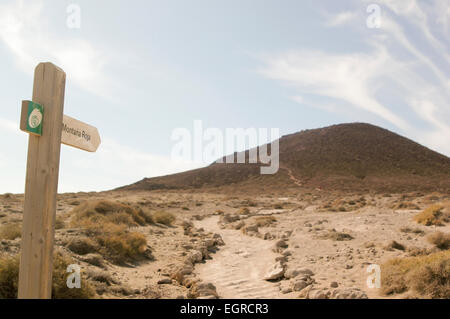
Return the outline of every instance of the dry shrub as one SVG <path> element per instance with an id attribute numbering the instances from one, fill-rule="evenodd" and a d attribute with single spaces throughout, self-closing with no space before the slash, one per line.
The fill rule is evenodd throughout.
<path id="1" fill-rule="evenodd" d="M 86 227 L 88 235 L 98 243 L 98 251 L 102 256 L 111 261 L 118 264 L 123 264 L 127 262 L 144 259 L 149 257 L 147 254 L 147 243 L 146 238 L 142 233 L 132 232 L 127 229 L 126 225 L 122 224 L 115 224 L 111 222 L 90 225 Z"/>
<path id="2" fill-rule="evenodd" d="M 251 214 L 250 213 L 250 211 L 248 207 L 241 207 L 238 212 L 238 214 L 245 215 Z"/>
<path id="3" fill-rule="evenodd" d="M 139 207 L 134 207 L 121 203 L 112 201 L 100 200 L 94 201 L 87 201 L 76 207 L 71 211 L 72 217 L 71 224 L 74 226 L 82 227 L 86 224 L 97 223 L 104 223 L 111 222 L 115 224 L 123 224 L 127 226 L 133 226 L 144 225 L 153 222 L 151 215 L 146 212 Z"/>
<path id="4" fill-rule="evenodd" d="M 447 250 L 423 256 L 400 258 L 392 259 L 382 265 L 382 285 L 381 290 L 383 294 L 388 295 L 412 291 L 422 297 L 429 298 L 450 298 L 450 251 Z"/>
<path id="5" fill-rule="evenodd" d="M 75 262 L 60 253 L 55 253 L 53 263 L 52 297 L 54 299 L 85 299 L 94 298 L 95 294 L 94 290 L 82 273 L 81 288 L 73 288 L 71 289 L 67 287 L 67 278 L 71 274 L 67 272 L 67 267 Z M 19 256 L 7 256 L 0 258 L 0 299 L 17 299 L 19 270 Z"/>
<path id="6" fill-rule="evenodd" d="M 442 250 L 446 250 L 450 248 L 450 234 L 441 232 L 435 232 L 427 237 L 428 242 L 434 245 L 438 248 Z"/>
<path id="7" fill-rule="evenodd" d="M 337 232 L 335 229 L 331 229 L 333 230 L 330 230 L 326 233 L 319 236 L 319 238 L 324 239 L 330 239 L 336 241 L 342 241 L 351 240 L 354 238 L 349 234 L 341 232 Z"/>
<path id="8" fill-rule="evenodd" d="M 403 227 L 399 229 L 401 230 L 399 231 L 406 233 L 410 233 L 423 235 L 424 233 L 424 231 L 418 228 Z"/>
<path id="9" fill-rule="evenodd" d="M 400 250 L 405 251 L 406 247 L 402 244 L 397 242 L 398 241 L 393 240 L 384 248 L 387 250 Z"/>
<path id="10" fill-rule="evenodd" d="M 119 226 L 115 226 L 120 228 L 113 229 L 99 233 L 96 237 L 98 242 L 102 247 L 100 250 L 104 256 L 116 263 L 121 264 L 131 261 L 142 259 L 148 257 L 146 254 L 147 248 L 147 242 L 145 236 L 140 233 L 127 231 Z"/>
<path id="11" fill-rule="evenodd" d="M 65 227 L 65 222 L 62 216 L 57 216 L 55 222 L 55 229 L 64 229 Z"/>
<path id="12" fill-rule="evenodd" d="M 13 240 L 20 237 L 22 232 L 21 225 L 20 223 L 13 223 L 9 224 L 6 224 L 0 227 L 0 239 Z"/>
<path id="13" fill-rule="evenodd" d="M 395 204 L 393 207 L 393 209 L 400 210 L 419 210 L 420 208 L 419 206 L 414 203 L 410 202 L 402 202 Z"/>
<path id="14" fill-rule="evenodd" d="M 255 225 L 258 227 L 267 227 L 276 222 L 277 221 L 275 217 L 273 216 L 263 216 L 255 218 L 254 226 Z"/>
<path id="15" fill-rule="evenodd" d="M 96 295 L 94 289 L 86 278 L 82 272 L 81 280 L 81 288 L 71 288 L 73 289 L 67 287 L 67 279 L 70 274 L 66 271 L 68 266 L 75 263 L 71 258 L 60 253 L 55 253 L 53 263 L 53 270 L 52 293 L 52 299 L 87 299 L 94 298 Z"/>
<path id="16" fill-rule="evenodd" d="M 169 226 L 172 225 L 172 224 L 175 220 L 176 219 L 174 215 L 168 212 L 162 211 L 158 211 L 154 213 L 153 214 L 153 218 L 154 222 L 162 224 Z"/>
<path id="17" fill-rule="evenodd" d="M 73 252 L 79 255 L 85 255 L 91 253 L 97 252 L 99 248 L 98 247 L 97 243 L 92 239 L 88 237 L 84 237 L 79 236 L 81 237 L 75 237 L 70 240 L 67 244 L 66 247 Z"/>
<path id="18" fill-rule="evenodd" d="M 138 207 L 132 207 L 128 205 L 116 202 L 106 201 L 90 201 L 82 204 L 72 210 L 72 225 L 78 227 L 85 229 L 87 234 L 98 246 L 96 250 L 104 257 L 117 264 L 121 264 L 150 257 L 148 254 L 146 237 L 142 233 L 132 232 L 128 228 L 133 226 L 144 225 L 147 223 L 160 222 L 156 216 L 155 218 Z M 81 251 L 87 253 L 93 252 L 91 248 L 96 246 L 90 245 L 81 245 L 85 248 L 89 246 L 87 250 Z"/>
<path id="19" fill-rule="evenodd" d="M 450 217 L 448 213 L 449 212 L 444 212 L 445 207 L 441 204 L 436 204 L 430 206 L 420 213 L 415 216 L 414 219 L 417 222 L 424 225 L 429 226 L 435 225 L 436 226 L 441 226 L 445 223 L 449 221 Z"/>

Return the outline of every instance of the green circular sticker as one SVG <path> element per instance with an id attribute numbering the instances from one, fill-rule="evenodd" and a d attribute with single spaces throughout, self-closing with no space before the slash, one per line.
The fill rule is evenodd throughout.
<path id="1" fill-rule="evenodd" d="M 31 128 L 35 128 L 39 126 L 41 124 L 42 120 L 42 114 L 39 109 L 34 109 L 30 114 L 28 123 Z"/>

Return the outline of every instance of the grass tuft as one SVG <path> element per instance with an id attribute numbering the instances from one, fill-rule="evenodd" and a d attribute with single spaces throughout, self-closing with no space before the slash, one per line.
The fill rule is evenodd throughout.
<path id="1" fill-rule="evenodd" d="M 441 232 L 437 232 L 432 234 L 427 237 L 428 242 L 434 245 L 438 248 L 442 250 L 445 250 L 450 249 L 450 234 Z"/>
<path id="2" fill-rule="evenodd" d="M 426 226 L 441 226 L 445 223 L 449 221 L 450 217 L 448 213 L 444 212 L 444 208 L 446 208 L 441 204 L 435 204 L 430 206 L 420 213 L 415 216 L 414 219 L 417 223 L 422 224 Z"/>
<path id="3" fill-rule="evenodd" d="M 423 256 L 400 258 L 392 259 L 382 265 L 381 269 L 382 283 L 381 292 L 386 295 L 390 295 L 410 291 L 421 297 L 430 298 L 450 298 L 450 251 L 447 250 Z"/>
<path id="4" fill-rule="evenodd" d="M 172 224 L 175 220 L 176 219 L 174 215 L 168 212 L 162 211 L 155 211 L 157 212 L 153 213 L 153 220 L 157 223 L 163 224 L 169 226 L 173 225 Z"/>
<path id="5" fill-rule="evenodd" d="M 20 237 L 22 232 L 21 225 L 20 223 L 10 223 L 12 224 L 7 224 L 0 227 L 0 239 L 13 240 Z"/>
<path id="6" fill-rule="evenodd" d="M 67 267 L 75 262 L 68 257 L 59 253 L 54 253 L 53 268 L 52 295 L 52 299 L 87 299 L 96 297 L 94 290 L 90 284 L 82 274 L 81 281 L 81 288 L 73 288 L 71 289 L 67 287 L 67 278 L 71 274 L 67 272 Z M 13 299 L 17 298 L 19 269 L 19 256 L 6 256 L 0 258 L 0 299 Z"/>

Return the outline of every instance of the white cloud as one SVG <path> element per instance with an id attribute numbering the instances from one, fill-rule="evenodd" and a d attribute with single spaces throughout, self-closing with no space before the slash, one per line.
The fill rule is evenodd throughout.
<path id="1" fill-rule="evenodd" d="M 0 119 L 0 129 L 7 131 L 11 133 L 19 133 L 19 124 L 13 121 L 7 119 L 1 118 Z"/>
<path id="2" fill-rule="evenodd" d="M 92 93 L 109 99 L 116 85 L 106 73 L 106 67 L 110 61 L 108 51 L 102 49 L 86 40 L 72 37 L 59 37 L 52 31 L 52 27 L 46 23 L 47 19 L 44 14 L 44 1 L 25 2 L 20 0 L 0 5 L 0 39 L 12 53 L 18 66 L 26 73 L 32 73 L 36 65 L 40 62 L 51 61 L 64 69 L 69 76 L 69 80 L 74 82 L 78 86 Z"/>
<path id="3" fill-rule="evenodd" d="M 328 26 L 332 27 L 344 25 L 348 23 L 358 17 L 357 12 L 346 11 L 335 15 L 327 15 L 326 20 L 327 18 L 326 26 Z"/>
<path id="4" fill-rule="evenodd" d="M 450 155 L 450 79 L 447 68 L 442 68 L 442 63 L 438 64 L 436 57 L 442 62 L 449 62 L 448 40 L 444 35 L 448 30 L 437 31 L 430 26 L 431 21 L 439 20 L 440 24 L 448 24 L 448 6 L 443 5 L 444 1 L 434 1 L 427 7 L 422 6 L 416 1 L 402 1 L 382 0 L 382 27 L 365 41 L 369 46 L 369 51 L 340 54 L 325 52 L 319 50 L 307 49 L 262 56 L 264 66 L 259 70 L 264 76 L 294 87 L 296 91 L 293 95 L 292 99 L 302 104 L 320 108 L 331 112 L 342 111 L 337 108 L 354 108 L 374 114 L 398 127 L 410 137 L 439 152 Z M 337 15 L 328 25 L 339 25 L 345 23 L 354 18 L 348 11 Z M 319 105 L 310 95 L 330 99 Z M 367 34 L 366 25 L 360 25 L 361 32 Z M 402 110 L 397 104 L 399 100 L 406 109 Z M 389 92 L 390 97 L 383 96 L 379 92 Z M 428 51 L 428 48 L 434 50 L 432 58 Z M 419 38 L 428 44 L 424 47 L 423 42 L 416 42 Z M 404 27 L 405 22 L 414 29 Z M 400 116 L 400 111 L 408 117 Z"/>
<path id="5" fill-rule="evenodd" d="M 260 72 L 270 78 L 282 81 L 299 89 L 304 93 L 315 94 L 345 101 L 354 107 L 363 109 L 377 115 L 403 129 L 408 129 L 407 123 L 388 108 L 379 103 L 375 97 L 376 82 L 387 70 L 398 67 L 399 63 L 393 60 L 384 49 L 380 48 L 371 54 L 329 54 L 319 51 L 294 51 L 278 55 L 263 58 L 266 65 Z"/>

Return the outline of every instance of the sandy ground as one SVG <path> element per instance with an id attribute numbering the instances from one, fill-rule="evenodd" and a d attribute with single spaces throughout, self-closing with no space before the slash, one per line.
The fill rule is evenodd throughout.
<path id="1" fill-rule="evenodd" d="M 222 229 L 218 225 L 219 219 L 216 215 L 196 223 L 196 227 L 203 227 L 205 230 L 220 234 L 225 244 L 213 257 L 213 259 L 197 266 L 196 271 L 199 277 L 215 285 L 219 294 L 223 298 L 276 298 L 280 297 L 279 290 L 273 283 L 263 280 L 268 265 L 272 264 L 277 256 L 271 249 L 274 243 L 255 237 L 249 237 L 236 230 Z"/>
<path id="2" fill-rule="evenodd" d="M 437 227 L 418 225 L 412 217 L 431 204 L 449 199 L 448 194 L 377 194 L 339 195 L 315 193 L 301 194 L 289 194 L 284 197 L 273 195 L 250 198 L 243 196 L 232 196 L 202 193 L 152 192 L 106 192 L 94 193 L 62 194 L 58 199 L 57 217 L 66 221 L 66 226 L 56 231 L 56 246 L 70 253 L 81 265 L 86 272 L 103 272 L 112 277 L 115 283 L 105 288 L 99 297 L 106 298 L 189 298 L 192 287 L 191 282 L 212 283 L 221 298 L 292 298 L 320 296 L 319 292 L 340 293 L 344 291 L 357 291 L 356 296 L 365 295 L 370 298 L 384 298 L 377 289 L 367 287 L 367 267 L 372 264 L 381 264 L 391 258 L 408 256 L 410 248 L 432 248 L 426 239 L 426 235 L 438 231 L 450 233 L 450 226 Z M 105 199 L 137 204 L 147 206 L 151 211 L 164 210 L 172 213 L 178 218 L 172 227 L 157 225 L 139 227 L 135 230 L 144 234 L 155 258 L 124 266 L 105 262 L 105 267 L 101 269 L 83 261 L 83 257 L 70 252 L 65 246 L 67 236 L 77 235 L 67 226 L 71 210 L 81 202 L 95 199 Z M 188 280 L 177 280 L 174 275 L 174 269 L 185 266 L 187 257 L 213 235 L 220 236 L 224 244 L 203 255 L 202 261 L 196 261 Z M 0 227 L 22 222 L 23 195 L 0 195 Z M 298 276 L 287 279 L 285 275 L 270 281 L 264 279 L 268 271 L 277 261 L 281 261 L 284 274 L 300 271 L 308 282 L 308 287 L 298 290 Z M 274 216 L 275 221 L 267 226 L 259 227 L 257 231 L 243 232 L 236 224 L 251 225 L 257 216 Z M 0 239 L 0 255 L 13 255 L 18 253 L 20 246 L 20 237 L 13 240 Z M 361 196 L 365 197 L 363 205 L 343 211 L 334 209 L 342 204 L 333 204 L 337 199 L 352 202 Z M 350 235 L 351 240 L 336 240 L 323 238 L 333 230 Z M 415 203 L 415 209 L 396 209 L 392 207 L 401 202 Z M 405 246 L 404 250 L 386 248 L 394 240 Z M 424 233 L 409 233 L 399 230 L 404 227 L 420 230 Z M 223 222 L 224 215 L 237 216 L 233 222 Z M 248 215 L 238 212 L 244 207 L 249 209 Z M 193 227 L 186 233 L 186 223 L 193 223 Z M 282 240 L 286 244 L 281 249 L 276 245 Z"/>

